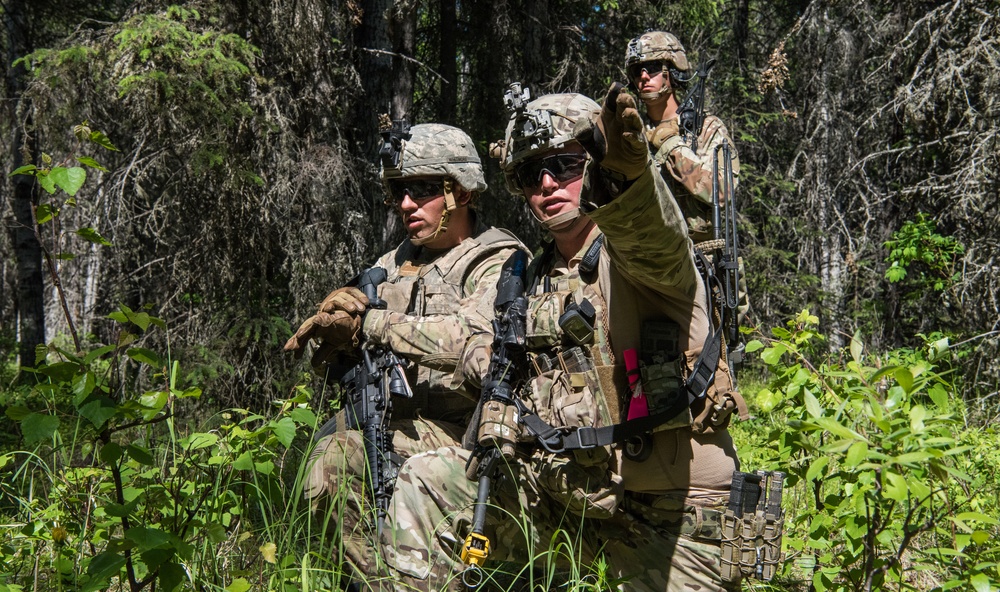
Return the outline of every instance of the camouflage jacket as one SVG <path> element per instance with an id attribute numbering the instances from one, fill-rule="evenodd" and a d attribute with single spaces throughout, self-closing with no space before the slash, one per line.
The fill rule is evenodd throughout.
<path id="1" fill-rule="evenodd" d="M 622 351 L 637 348 L 645 360 L 641 377 L 653 413 L 657 397 L 675 391 L 707 339 L 709 324 L 705 289 L 695 265 L 692 246 L 683 217 L 663 179 L 651 168 L 615 200 L 598 208 L 587 207 L 585 194 L 580 200 L 597 226 L 579 254 L 565 262 L 554 249 L 532 262 L 533 293 L 529 299 L 528 337 L 536 373 L 529 386 L 529 405 L 552 426 L 606 426 L 623 420 L 628 397 Z M 551 495 L 575 512 L 596 518 L 612 515 L 626 490 L 656 493 L 677 493 L 683 498 L 695 499 L 700 494 L 724 495 L 738 462 L 724 423 L 694 429 L 690 411 L 653 433 L 653 454 L 643 462 L 627 461 L 617 448 L 578 450 L 572 456 L 535 451 L 532 464 Z M 581 347 L 567 340 L 557 322 L 569 304 L 587 299 L 595 308 L 594 337 Z M 643 333 L 656 326 L 674 327 L 672 344 L 644 347 Z M 580 264 L 592 247 L 600 250 L 595 269 L 581 273 Z M 716 378 L 719 389 L 726 390 L 726 379 Z M 594 244 L 603 233 L 603 243 Z"/>
<path id="2" fill-rule="evenodd" d="M 712 239 L 712 185 L 713 157 L 715 150 L 724 140 L 729 140 L 733 157 L 734 191 L 738 184 L 739 172 L 739 159 L 732 141 L 723 122 L 717 116 L 707 115 L 697 142 L 697 152 L 693 151 L 688 143 L 679 135 L 664 137 L 656 132 L 670 123 L 662 123 L 647 132 L 650 146 L 654 153 L 654 161 L 661 166 L 662 174 L 685 217 L 692 240 L 696 243 Z M 726 196 L 720 194 L 720 205 L 724 206 Z M 679 114 L 673 118 L 673 123 L 679 123 Z"/>
<path id="3" fill-rule="evenodd" d="M 440 418 L 471 410 L 478 397 L 477 389 L 481 375 L 469 365 L 459 364 L 473 334 L 491 334 L 496 285 L 502 265 L 515 249 L 526 249 L 519 240 L 506 230 L 488 227 L 478 222 L 472 236 L 444 253 L 434 253 L 405 241 L 394 250 L 381 257 L 375 265 L 386 269 L 388 280 L 379 286 L 379 296 L 387 302 L 387 310 L 369 310 L 365 316 L 363 332 L 368 343 L 387 346 L 399 355 L 415 363 L 407 374 L 416 399 L 411 405 L 424 409 L 424 417 Z M 403 417 L 407 403 L 398 402 L 394 407 L 394 416 Z"/>

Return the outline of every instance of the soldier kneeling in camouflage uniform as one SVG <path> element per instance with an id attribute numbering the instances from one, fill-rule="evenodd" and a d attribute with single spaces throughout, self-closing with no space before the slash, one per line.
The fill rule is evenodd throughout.
<path id="1" fill-rule="evenodd" d="M 469 336 L 490 332 L 493 302 L 501 266 L 513 251 L 525 247 L 508 231 L 483 225 L 470 206 L 486 188 L 481 162 L 471 138 L 460 129 L 441 124 L 418 124 L 396 136 L 396 157 L 383 158 L 381 173 L 387 201 L 397 209 L 410 239 L 380 258 L 374 267 L 385 268 L 387 280 L 378 287 L 378 297 L 388 304 L 384 310 L 370 308 L 368 298 L 354 286 L 337 289 L 321 302 L 319 313 L 304 322 L 284 348 L 300 355 L 310 337 L 321 343 L 311 362 L 320 373 L 336 353 L 354 350 L 360 345 L 388 347 L 399 356 L 414 362 L 406 373 L 415 397 L 393 401 L 391 424 L 395 452 L 403 460 L 420 452 L 458 444 L 475 405 L 482 369 L 477 369 Z M 341 420 L 336 432 L 321 439 L 314 450 L 304 496 L 323 514 L 338 524 L 347 561 L 362 573 L 375 571 L 374 518 L 363 495 L 366 458 L 361 432 L 345 429 Z M 471 363 L 460 363 L 463 354 Z"/>
<path id="2" fill-rule="evenodd" d="M 643 127 L 633 98 L 616 87 L 607 94 L 603 108 L 579 94 L 547 95 L 514 109 L 504 142 L 497 150 L 509 189 L 523 198 L 534 216 L 553 238 L 529 269 L 527 336 L 533 375 L 522 395 L 527 407 L 511 477 L 494 485 L 485 533 L 493 543 L 489 560 L 588 565 L 603 556 L 608 580 L 622 581 L 619 590 L 721 590 L 720 520 L 738 458 L 726 428 L 733 410 L 747 411 L 710 336 L 709 305 L 684 219 L 672 195 L 651 162 Z M 477 485 L 463 478 L 469 450 L 447 447 L 412 457 L 401 472 L 389 511 L 390 527 L 382 535 L 384 554 L 397 590 L 462 589 L 459 549 L 470 527 Z M 538 420 L 556 429 L 542 438 Z"/>

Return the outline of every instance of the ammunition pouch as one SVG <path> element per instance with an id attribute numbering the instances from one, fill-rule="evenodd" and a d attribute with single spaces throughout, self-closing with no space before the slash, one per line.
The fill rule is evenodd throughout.
<path id="1" fill-rule="evenodd" d="M 783 472 L 766 473 L 759 471 L 756 475 L 737 472 L 734 476 L 729 506 L 722 518 L 722 580 L 728 583 L 737 583 L 743 578 L 751 578 L 768 581 L 773 578 L 781 561 L 781 544 L 784 520 L 784 513 L 781 507 Z M 757 484 L 750 484 L 750 478 L 756 478 Z"/>

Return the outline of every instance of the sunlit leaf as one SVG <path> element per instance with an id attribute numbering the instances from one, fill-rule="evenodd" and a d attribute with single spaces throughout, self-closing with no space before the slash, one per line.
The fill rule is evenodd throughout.
<path id="1" fill-rule="evenodd" d="M 86 170 L 81 167 L 61 167 L 57 166 L 52 168 L 49 175 L 52 181 L 64 191 L 71 196 L 75 195 L 82 186 L 86 180 Z"/>
<path id="2" fill-rule="evenodd" d="M 887 498 L 899 502 L 903 502 L 907 498 L 908 490 L 906 482 L 902 476 L 896 473 L 886 471 L 883 477 L 883 495 Z"/>
<path id="3" fill-rule="evenodd" d="M 251 586 L 246 579 L 242 578 L 236 578 L 230 585 L 225 588 L 226 592 L 246 592 L 250 590 Z"/>
<path id="4" fill-rule="evenodd" d="M 78 162 L 84 165 L 105 172 L 109 170 L 97 162 L 97 161 L 90 157 L 85 156 L 77 157 Z"/>
<path id="5" fill-rule="evenodd" d="M 118 148 L 113 145 L 110 141 L 105 134 L 99 131 L 93 131 L 90 135 L 90 141 L 103 147 L 110 150 L 118 151 Z"/>
<path id="6" fill-rule="evenodd" d="M 294 421 L 290 417 L 286 417 L 272 424 L 273 432 L 280 443 L 284 445 L 286 448 L 290 447 L 294 439 L 296 428 Z"/>
<path id="7" fill-rule="evenodd" d="M 75 231 L 77 235 L 91 243 L 98 244 L 105 246 L 114 246 L 111 242 L 105 238 L 92 228 L 84 227 L 85 228 L 80 228 Z"/>

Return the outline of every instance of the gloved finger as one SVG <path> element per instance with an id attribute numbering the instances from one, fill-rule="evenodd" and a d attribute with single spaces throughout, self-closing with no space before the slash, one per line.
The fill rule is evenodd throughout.
<path id="1" fill-rule="evenodd" d="M 601 116 L 605 123 L 611 123 L 613 119 L 617 117 L 619 110 L 618 105 L 619 99 L 622 95 L 629 96 L 628 93 L 621 93 L 625 88 L 620 82 L 614 82 L 609 89 L 602 106 Z"/>
<path id="2" fill-rule="evenodd" d="M 573 138 L 578 141 L 590 156 L 598 163 L 602 162 L 607 153 L 607 143 L 600 129 L 600 125 L 598 121 L 601 116 L 598 111 L 587 116 L 581 117 L 575 122 L 572 134 Z"/>
<path id="3" fill-rule="evenodd" d="M 320 312 L 331 313 L 337 310 L 342 310 L 354 314 L 359 314 L 365 311 L 370 303 L 368 297 L 359 289 L 355 287 L 344 287 L 330 293 L 321 304 L 319 308 Z"/>
<path id="4" fill-rule="evenodd" d="M 313 318 L 313 329 L 311 333 L 311 337 L 323 341 L 338 342 L 343 341 L 344 327 L 352 325 L 353 315 L 345 311 L 337 310 L 331 313 L 319 312 Z"/>
<path id="5" fill-rule="evenodd" d="M 316 315 L 309 318 L 301 324 L 294 335 L 288 340 L 284 346 L 284 351 L 292 351 L 296 353 L 296 359 L 301 358 L 303 349 L 308 341 L 313 335 L 316 325 Z"/>
<path id="6" fill-rule="evenodd" d="M 636 133 L 643 130 L 643 125 L 634 97 L 628 93 L 619 93 L 616 105 L 618 117 L 622 124 L 624 133 Z"/>

